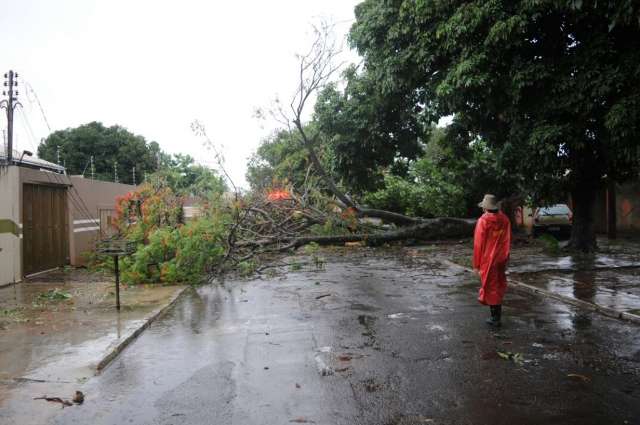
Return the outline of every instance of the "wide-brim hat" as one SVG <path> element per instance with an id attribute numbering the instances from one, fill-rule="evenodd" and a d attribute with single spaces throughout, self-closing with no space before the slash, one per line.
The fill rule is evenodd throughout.
<path id="1" fill-rule="evenodd" d="M 498 205 L 497 200 L 495 195 L 489 194 L 485 194 L 483 200 L 477 205 L 480 207 L 489 210 L 495 210 L 499 208 Z"/>

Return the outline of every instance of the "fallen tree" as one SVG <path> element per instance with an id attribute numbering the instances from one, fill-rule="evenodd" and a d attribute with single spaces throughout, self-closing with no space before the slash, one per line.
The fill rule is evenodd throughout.
<path id="1" fill-rule="evenodd" d="M 314 39 L 308 53 L 299 56 L 299 65 L 297 89 L 286 111 L 278 100 L 268 114 L 291 132 L 297 132 L 301 149 L 306 150 L 313 169 L 323 182 L 331 197 L 309 187 L 297 188 L 289 187 L 287 199 L 272 201 L 259 194 L 243 200 L 243 205 L 235 214 L 236 222 L 233 228 L 233 243 L 229 244 L 225 261 L 233 267 L 262 255 L 285 251 L 312 243 L 320 245 L 333 245 L 351 242 L 364 242 L 369 245 L 380 245 L 385 243 L 406 240 L 430 240 L 469 237 L 473 234 L 474 220 L 451 218 L 437 218 L 429 219 L 409 216 L 390 211 L 369 208 L 359 204 L 338 187 L 334 179 L 322 164 L 315 150 L 322 137 L 321 133 L 308 134 L 302 121 L 307 102 L 325 86 L 343 64 L 335 62 L 340 52 L 333 38 L 332 26 L 323 22 L 319 27 L 313 27 Z M 337 225 L 327 234 L 317 234 L 312 226 L 326 226 L 328 222 Z M 376 218 L 393 225 L 377 226 L 369 223 L 362 218 Z"/>

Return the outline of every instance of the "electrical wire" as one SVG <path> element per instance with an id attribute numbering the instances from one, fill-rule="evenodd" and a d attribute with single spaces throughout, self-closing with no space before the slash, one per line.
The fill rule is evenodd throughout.
<path id="1" fill-rule="evenodd" d="M 27 98 L 29 102 L 33 104 L 33 103 L 29 97 L 29 91 L 33 95 L 37 105 L 38 106 L 45 124 L 51 134 L 52 130 L 44 110 L 37 94 L 31 85 L 26 81 L 23 79 L 24 83 L 27 90 Z"/>
<path id="2" fill-rule="evenodd" d="M 77 190 L 73 185 L 69 186 L 70 190 L 68 190 L 69 198 L 74 206 L 76 210 L 83 219 L 87 220 L 91 223 L 95 225 L 100 225 L 99 220 L 93 217 L 86 204 Z M 47 173 L 47 175 L 51 174 L 58 183 L 64 185 L 68 185 L 68 182 L 63 181 L 60 174 L 56 173 Z"/>
<path id="3" fill-rule="evenodd" d="M 39 144 L 31 126 L 27 116 L 23 108 L 19 108 L 20 114 L 19 114 L 23 124 L 23 127 L 28 137 L 27 139 L 32 150 L 36 152 L 36 146 Z"/>

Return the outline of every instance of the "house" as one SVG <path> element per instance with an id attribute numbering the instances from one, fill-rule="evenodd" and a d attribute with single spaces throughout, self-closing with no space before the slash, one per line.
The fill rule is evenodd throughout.
<path id="1" fill-rule="evenodd" d="M 7 161 L 6 148 L 0 148 L 0 285 L 18 282 L 24 277 L 66 265 L 82 265 L 82 253 L 93 248 L 93 242 L 100 236 L 101 218 L 106 224 L 114 209 L 115 197 L 133 190 L 135 186 L 85 179 L 80 176 L 68 176 L 62 166 L 30 156 L 28 152 L 14 152 L 11 161 Z"/>

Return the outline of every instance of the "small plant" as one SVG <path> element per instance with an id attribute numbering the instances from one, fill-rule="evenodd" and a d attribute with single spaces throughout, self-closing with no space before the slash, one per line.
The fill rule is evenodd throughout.
<path id="1" fill-rule="evenodd" d="M 557 255 L 560 251 L 559 242 L 555 237 L 546 233 L 542 235 L 537 239 L 543 244 L 543 252 L 553 255 Z"/>
<path id="2" fill-rule="evenodd" d="M 19 323 L 29 321 L 25 317 L 24 319 L 22 309 L 15 308 L 13 309 L 8 309 L 0 310 L 0 317 L 7 320 L 7 321 Z"/>
<path id="3" fill-rule="evenodd" d="M 314 242 L 312 242 L 304 246 L 303 250 L 306 255 L 314 255 L 318 253 L 320 247 L 318 243 Z"/>
<path id="4" fill-rule="evenodd" d="M 251 261 L 243 261 L 239 263 L 238 264 L 238 272 L 239 272 L 241 276 L 246 277 L 251 276 L 255 271 L 257 266 L 255 262 Z"/>
<path id="5" fill-rule="evenodd" d="M 57 288 L 53 288 L 55 289 L 50 289 L 46 292 L 40 293 L 37 298 L 43 301 L 62 301 L 67 300 L 72 298 L 72 296 L 69 292 L 61 290 Z"/>
<path id="6" fill-rule="evenodd" d="M 302 264 L 298 262 L 293 262 L 295 263 L 290 264 L 290 271 L 298 271 L 302 269 Z"/>
<path id="7" fill-rule="evenodd" d="M 326 260 L 324 257 L 316 256 L 318 255 L 313 255 L 312 258 L 312 260 L 316 269 L 319 270 L 324 269 L 324 268 L 326 264 Z"/>

